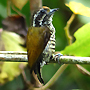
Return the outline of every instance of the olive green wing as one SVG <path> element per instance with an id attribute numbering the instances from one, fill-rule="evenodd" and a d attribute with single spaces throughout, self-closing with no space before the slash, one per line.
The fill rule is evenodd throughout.
<path id="1" fill-rule="evenodd" d="M 27 40 L 27 46 L 28 58 L 28 62 L 31 69 L 31 71 L 34 67 L 34 66 L 38 59 L 41 54 L 45 48 L 45 46 L 46 46 L 48 41 L 49 41 L 51 33 L 50 35 L 50 31 L 49 28 L 45 27 L 31 27 L 28 29 Z"/>

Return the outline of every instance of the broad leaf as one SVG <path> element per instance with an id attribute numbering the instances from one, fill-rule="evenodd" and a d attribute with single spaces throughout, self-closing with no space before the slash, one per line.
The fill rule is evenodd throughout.
<path id="1" fill-rule="evenodd" d="M 5 50 L 8 51 L 24 51 L 26 49 L 24 48 L 19 44 L 24 44 L 24 40 L 17 34 L 13 33 L 14 32 L 3 31 L 1 35 L 3 42 L 5 46 Z"/>
<path id="2" fill-rule="evenodd" d="M 83 4 L 72 1 L 70 2 L 68 2 L 70 3 L 65 5 L 68 6 L 71 10 L 72 12 L 73 10 L 73 13 L 85 16 L 90 17 L 90 8 L 83 5 Z"/>
<path id="3" fill-rule="evenodd" d="M 29 0 L 11 0 L 14 5 L 19 9 L 21 10 L 27 2 Z"/>
<path id="4" fill-rule="evenodd" d="M 0 62 L 0 68 L 1 72 L 0 75 L 0 83 L 3 84 L 7 82 L 7 81 L 11 81 L 12 80 L 19 75 L 20 75 L 21 71 L 22 71 L 20 67 L 22 67 L 23 70 L 24 68 L 25 67 L 27 63 L 23 62 L 2 62 L 4 63 Z M 25 47 L 24 49 L 20 44 L 23 44 L 24 40 L 23 42 L 23 39 L 20 38 L 20 36 L 12 32 L 4 31 L 2 31 L 1 36 L 3 42 L 5 47 L 5 50 L 10 51 L 25 51 Z"/>
<path id="5" fill-rule="evenodd" d="M 85 25 L 80 28 L 76 31 L 74 35 L 76 39 L 76 41 L 72 44 L 71 45 L 66 47 L 62 52 L 61 50 L 61 53 L 70 55 L 81 56 L 90 56 L 90 23 L 89 23 Z"/>

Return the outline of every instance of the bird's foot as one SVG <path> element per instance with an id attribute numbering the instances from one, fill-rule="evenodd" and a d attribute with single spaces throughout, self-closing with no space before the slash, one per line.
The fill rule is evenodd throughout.
<path id="1" fill-rule="evenodd" d="M 59 53 L 57 54 L 55 54 L 54 59 L 56 61 L 60 64 L 60 60 L 59 60 L 62 55 L 63 57 L 63 54 Z"/>

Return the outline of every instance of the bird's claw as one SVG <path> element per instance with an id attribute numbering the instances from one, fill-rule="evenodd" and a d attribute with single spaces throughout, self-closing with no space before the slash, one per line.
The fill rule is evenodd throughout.
<path id="1" fill-rule="evenodd" d="M 58 62 L 60 65 L 60 61 L 59 60 L 62 55 L 63 57 L 63 54 L 59 53 L 57 54 L 55 54 L 54 60 Z"/>

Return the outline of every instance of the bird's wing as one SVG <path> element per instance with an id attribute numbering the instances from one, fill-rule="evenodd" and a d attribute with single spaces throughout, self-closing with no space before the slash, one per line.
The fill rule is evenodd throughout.
<path id="1" fill-rule="evenodd" d="M 34 66 L 38 59 L 41 54 L 45 48 L 45 46 L 46 46 L 48 41 L 49 41 L 51 33 L 50 35 L 50 31 L 49 28 L 45 27 L 31 27 L 28 29 L 27 40 L 27 44 L 28 58 L 29 65 L 31 69 L 31 71 L 34 67 Z"/>

